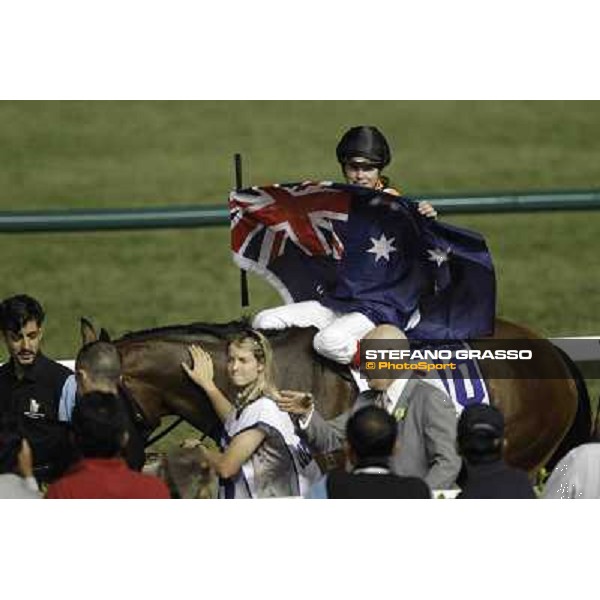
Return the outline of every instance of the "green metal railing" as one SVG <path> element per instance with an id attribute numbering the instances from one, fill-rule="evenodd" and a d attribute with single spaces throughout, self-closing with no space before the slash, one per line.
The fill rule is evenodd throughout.
<path id="1" fill-rule="evenodd" d="M 114 230 L 132 230 L 221 226 L 229 224 L 229 211 L 225 205 L 194 205 L 158 208 L 87 210 L 73 210 L 14 212 L 0 212 L 0 233 L 53 232 L 72 232 Z M 418 200 L 429 200 L 443 215 L 520 212 L 600 210 L 600 190 L 524 193 L 502 193 L 485 195 L 455 196 L 428 195 L 418 196 Z"/>
<path id="2" fill-rule="evenodd" d="M 592 210 L 600 209 L 600 190 L 584 190 L 580 191 L 546 192 L 518 192 L 481 195 L 432 196 L 423 196 L 418 199 L 429 200 L 439 210 L 445 214 L 506 213 L 510 212 L 567 211 Z"/>

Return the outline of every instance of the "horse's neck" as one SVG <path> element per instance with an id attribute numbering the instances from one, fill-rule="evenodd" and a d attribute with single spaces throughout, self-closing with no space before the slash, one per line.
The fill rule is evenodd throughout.
<path id="1" fill-rule="evenodd" d="M 538 339 L 541 337 L 529 327 L 499 318 L 495 322 L 495 326 L 494 335 L 490 337 L 493 339 Z"/>

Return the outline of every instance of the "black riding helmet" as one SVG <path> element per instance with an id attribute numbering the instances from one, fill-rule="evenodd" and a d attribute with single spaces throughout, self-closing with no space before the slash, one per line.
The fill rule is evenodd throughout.
<path id="1" fill-rule="evenodd" d="M 343 136 L 337 146 L 336 151 L 338 162 L 343 165 L 353 158 L 360 157 L 370 160 L 377 168 L 382 169 L 389 164 L 391 157 L 390 148 L 383 134 L 375 126 L 356 126 L 348 130 Z"/>

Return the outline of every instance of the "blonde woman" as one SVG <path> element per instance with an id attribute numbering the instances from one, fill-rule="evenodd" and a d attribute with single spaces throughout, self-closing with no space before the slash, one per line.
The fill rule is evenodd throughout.
<path id="1" fill-rule="evenodd" d="M 250 330 L 239 335 L 229 342 L 227 349 L 227 375 L 236 391 L 234 402 L 230 401 L 214 383 L 213 365 L 210 355 L 197 345 L 189 347 L 193 365 L 181 364 L 184 370 L 195 384 L 203 389 L 224 426 L 224 432 L 221 441 L 221 450 L 202 449 L 204 456 L 220 478 L 219 498 L 252 498 L 298 496 L 304 494 L 319 476 L 319 469 L 301 439 L 296 435 L 293 422 L 288 414 L 280 410 L 275 402 L 279 395 L 273 383 L 273 367 L 272 352 L 268 340 L 260 333 Z"/>

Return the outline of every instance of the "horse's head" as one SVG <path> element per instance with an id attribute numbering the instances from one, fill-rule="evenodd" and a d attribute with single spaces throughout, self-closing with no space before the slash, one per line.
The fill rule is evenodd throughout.
<path id="1" fill-rule="evenodd" d="M 204 392 L 192 383 L 182 369 L 181 363 L 189 358 L 186 342 L 182 341 L 173 342 L 168 336 L 160 335 L 128 334 L 119 339 L 112 341 L 107 331 L 103 327 L 99 334 L 90 320 L 82 316 L 79 322 L 83 346 L 99 340 L 114 344 L 120 354 L 122 365 L 121 385 L 143 414 L 143 420 L 146 429 L 152 430 L 158 427 L 163 416 L 178 415 L 200 430 L 210 435 L 214 433 L 218 420 Z"/>

